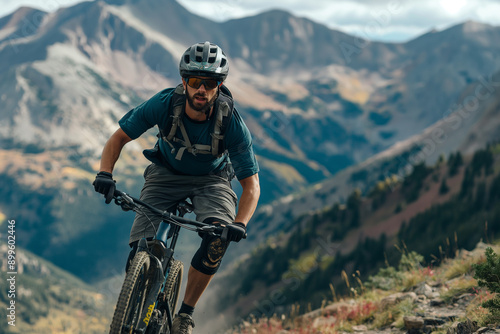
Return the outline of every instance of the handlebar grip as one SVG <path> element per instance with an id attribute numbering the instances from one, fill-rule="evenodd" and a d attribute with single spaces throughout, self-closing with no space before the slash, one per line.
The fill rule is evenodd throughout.
<path id="1" fill-rule="evenodd" d="M 227 227 L 223 229 L 221 236 L 221 241 L 224 243 L 228 242 L 227 241 L 227 239 L 229 230 Z"/>

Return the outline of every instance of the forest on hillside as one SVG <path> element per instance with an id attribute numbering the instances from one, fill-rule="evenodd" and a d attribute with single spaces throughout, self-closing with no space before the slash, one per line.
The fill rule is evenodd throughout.
<path id="1" fill-rule="evenodd" d="M 389 267 L 398 263 L 403 252 L 413 251 L 424 256 L 426 266 L 436 266 L 445 258 L 453 257 L 459 249 L 471 249 L 481 240 L 492 241 L 500 230 L 500 144 L 496 144 L 477 151 L 471 157 L 463 157 L 460 152 L 450 154 L 446 160 L 443 156 L 434 166 L 428 166 L 423 163 L 413 166 L 412 172 L 402 180 L 390 177 L 380 181 L 375 187 L 363 194 L 358 190 L 353 191 L 343 203 L 336 203 L 320 212 L 309 213 L 295 219 L 288 231 L 284 231 L 277 237 L 270 238 L 258 248 L 234 271 L 238 277 L 228 277 L 233 283 L 223 292 L 221 310 L 232 305 L 236 312 L 245 316 L 251 314 L 257 317 L 289 312 L 291 307 L 300 306 L 302 311 L 318 308 L 333 294 L 341 296 L 350 294 L 349 280 L 361 282 L 373 275 L 382 267 Z M 374 222 L 369 220 L 380 211 L 392 210 L 395 215 L 429 194 L 431 187 L 438 188 L 438 196 L 444 199 L 439 203 L 433 203 L 426 209 L 401 223 L 401 227 L 395 235 L 387 235 L 383 230 L 378 236 L 359 238 L 351 251 L 345 251 L 345 241 L 352 231 L 361 230 Z M 460 186 L 453 186 L 449 179 L 460 180 Z M 260 301 L 253 296 L 265 296 Z"/>

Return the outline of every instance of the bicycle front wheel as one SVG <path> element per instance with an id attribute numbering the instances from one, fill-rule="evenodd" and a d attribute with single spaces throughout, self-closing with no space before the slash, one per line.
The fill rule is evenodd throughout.
<path id="1" fill-rule="evenodd" d="M 165 291 L 165 298 L 169 303 L 172 309 L 173 314 L 176 308 L 179 296 L 183 273 L 183 263 L 178 260 L 173 260 L 172 263 L 165 286 L 164 293 Z"/>
<path id="2" fill-rule="evenodd" d="M 142 251 L 137 253 L 133 260 L 127 273 L 120 293 L 112 321 L 110 327 L 110 334 L 133 333 L 139 323 L 142 312 L 144 308 L 145 299 L 150 289 L 149 282 L 151 277 L 150 268 L 150 257 L 146 252 Z"/>
<path id="3" fill-rule="evenodd" d="M 182 282 L 183 270 L 183 263 L 178 260 L 172 260 L 172 263 L 169 269 L 167 279 L 165 283 L 164 294 L 164 301 L 169 304 L 172 315 L 174 314 L 176 309 L 179 297 Z M 167 316 L 164 316 L 162 326 L 160 332 L 162 334 L 170 334 L 171 332 L 168 326 Z"/>

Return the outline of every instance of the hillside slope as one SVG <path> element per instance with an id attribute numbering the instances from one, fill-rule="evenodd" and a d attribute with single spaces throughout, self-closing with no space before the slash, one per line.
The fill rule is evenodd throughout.
<path id="1" fill-rule="evenodd" d="M 402 254 L 398 268 L 391 267 L 383 268 L 376 274 L 363 283 L 356 276 L 353 280 L 346 279 L 345 283 L 352 286 L 351 295 L 339 299 L 333 290 L 331 298 L 326 298 L 321 308 L 299 315 L 300 309 L 296 308 L 291 313 L 281 317 L 270 313 L 257 315 L 250 321 L 243 321 L 235 328 L 225 331 L 226 334 L 233 333 L 249 332 L 275 334 L 351 333 L 351 332 L 372 334 L 393 333 L 446 333 L 450 334 L 461 333 L 500 333 L 499 318 L 482 304 L 495 297 L 488 288 L 480 288 L 472 265 L 485 264 L 485 250 L 490 247 L 494 253 L 498 254 L 500 247 L 496 245 L 488 245 L 480 241 L 472 251 L 458 250 L 454 259 L 446 258 L 439 267 L 426 267 L 422 265 L 420 256 L 414 252 Z"/>
<path id="2" fill-rule="evenodd" d="M 436 163 L 442 155 L 447 156 L 451 153 L 457 151 L 472 154 L 477 150 L 484 147 L 490 142 L 494 142 L 500 140 L 500 100 L 500 72 L 496 72 L 487 78 L 487 81 L 479 80 L 470 83 L 460 95 L 454 107 L 443 114 L 441 120 L 426 129 L 421 133 L 402 141 L 354 166 L 346 168 L 330 178 L 312 185 L 300 191 L 295 192 L 264 205 L 260 205 L 250 225 L 251 231 L 249 241 L 254 245 L 258 244 L 261 239 L 287 229 L 293 225 L 294 218 L 306 214 L 311 211 L 320 210 L 337 202 L 345 202 L 350 193 L 358 188 L 366 193 L 379 182 L 389 178 L 395 178 L 400 181 L 413 171 L 414 166 L 423 162 L 432 165 Z M 471 101 L 476 103 L 470 105 Z"/>
<path id="3" fill-rule="evenodd" d="M 453 137 L 435 150 L 436 155 L 456 150 L 466 140 L 481 148 L 498 134 L 496 108 L 492 107 L 489 119 L 482 106 L 490 100 L 481 98 L 488 93 L 495 96 L 498 79 L 491 76 L 500 68 L 499 60 L 491 55 L 498 52 L 499 27 L 469 22 L 401 44 L 373 43 L 366 41 L 350 55 L 344 51 L 359 39 L 283 11 L 272 11 L 250 17 L 219 23 L 194 15 L 172 0 L 110 0 L 83 2 L 50 14 L 26 8 L 0 19 L 0 100 L 0 145 L 1 217 L 16 217 L 27 226 L 20 231 L 20 244 L 88 282 L 106 278 L 122 270 L 131 218 L 104 204 L 91 186 L 104 142 L 117 127 L 116 121 L 130 109 L 159 90 L 179 82 L 177 67 L 179 57 L 188 46 L 201 40 L 212 40 L 226 49 L 231 62 L 231 74 L 227 83 L 236 99 L 238 108 L 253 134 L 255 148 L 261 168 L 260 178 L 262 186 L 261 208 L 253 220 L 247 248 L 238 248 L 235 255 L 248 251 L 260 240 L 290 228 L 288 224 L 307 211 L 320 209 L 347 197 L 355 187 L 370 187 L 387 174 L 400 175 L 397 168 L 409 166 L 408 155 L 422 151 L 427 137 L 412 141 L 441 118 L 454 103 L 475 102 L 467 98 L 475 93 L 481 78 L 492 83 L 479 91 L 480 108 L 462 123 L 472 127 L 453 132 Z M 156 129 L 139 140 L 127 145 L 114 173 L 119 187 L 135 195 L 141 191 L 143 169 L 148 163 L 140 151 L 154 145 Z M 318 183 L 336 173 L 340 177 Z M 70 248 L 76 249 L 73 255 L 65 251 Z M 359 167 L 344 169 L 364 161 Z M 101 266 L 94 265 L 97 257 Z"/>
<path id="4" fill-rule="evenodd" d="M 81 280 L 34 254 L 16 247 L 15 263 L 16 273 L 7 277 L 15 277 L 14 284 L 6 280 L 4 274 L 13 270 L 8 270 L 7 256 L 3 257 L 0 263 L 3 278 L 0 283 L 0 287 L 3 292 L 14 291 L 12 294 L 0 293 L 0 304 L 3 310 L 11 305 L 11 301 L 15 301 L 15 319 L 9 319 L 15 326 L 9 325 L 7 321 L 1 321 L 0 326 L 0 331 L 4 333 L 35 333 L 43 334 L 66 333 L 102 333 L 107 331 L 112 314 L 117 293 L 111 286 L 98 290 L 86 284 Z M 0 250 L 1 254 L 7 254 L 7 244 L 1 243 Z M 7 240 L 6 236 L 2 234 L 2 240 Z"/>
<path id="5" fill-rule="evenodd" d="M 479 240 L 490 238 L 500 232 L 500 145 L 496 144 L 475 152 L 473 156 L 462 157 L 460 153 L 452 154 L 447 161 L 441 160 L 434 166 L 416 165 L 411 173 L 401 182 L 397 178 L 384 180 L 364 195 L 355 190 L 347 199 L 345 204 L 335 204 L 322 210 L 312 211 L 294 219 L 289 229 L 264 243 L 250 254 L 220 283 L 224 286 L 218 307 L 231 319 L 265 311 L 269 305 L 276 314 L 290 312 L 292 305 L 299 305 L 303 311 L 310 305 L 314 308 L 319 307 L 326 296 L 330 295 L 332 287 L 340 296 L 347 293 L 342 275 L 353 276 L 363 280 L 374 273 L 386 263 L 394 264 L 400 254 L 393 245 L 422 254 L 428 264 L 439 263 L 443 258 L 454 256 L 456 250 L 463 248 L 471 250 Z"/>

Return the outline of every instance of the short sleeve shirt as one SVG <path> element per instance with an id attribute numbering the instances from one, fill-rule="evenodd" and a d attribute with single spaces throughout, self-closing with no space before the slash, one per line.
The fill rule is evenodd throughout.
<path id="1" fill-rule="evenodd" d="M 149 129 L 155 126 L 164 129 L 167 125 L 171 112 L 171 104 L 174 88 L 168 88 L 158 93 L 148 100 L 130 111 L 120 119 L 119 124 L 123 131 L 132 139 L 136 139 Z M 224 142 L 236 175 L 239 180 L 249 177 L 259 172 L 259 167 L 253 151 L 251 134 L 238 112 L 234 108 L 232 117 L 225 131 Z M 162 160 L 179 173 L 190 175 L 207 175 L 218 171 L 225 165 L 225 157 L 215 157 L 210 154 L 193 154 L 185 150 L 180 161 L 175 158 L 178 150 L 183 146 L 179 143 L 173 141 L 174 151 L 161 137 L 157 144 Z M 211 146 L 215 117 L 201 122 L 192 120 L 183 112 L 182 120 L 191 144 L 199 144 Z M 176 134 L 177 138 L 183 138 L 179 127 Z M 147 156 L 151 161 L 156 162 Z"/>

